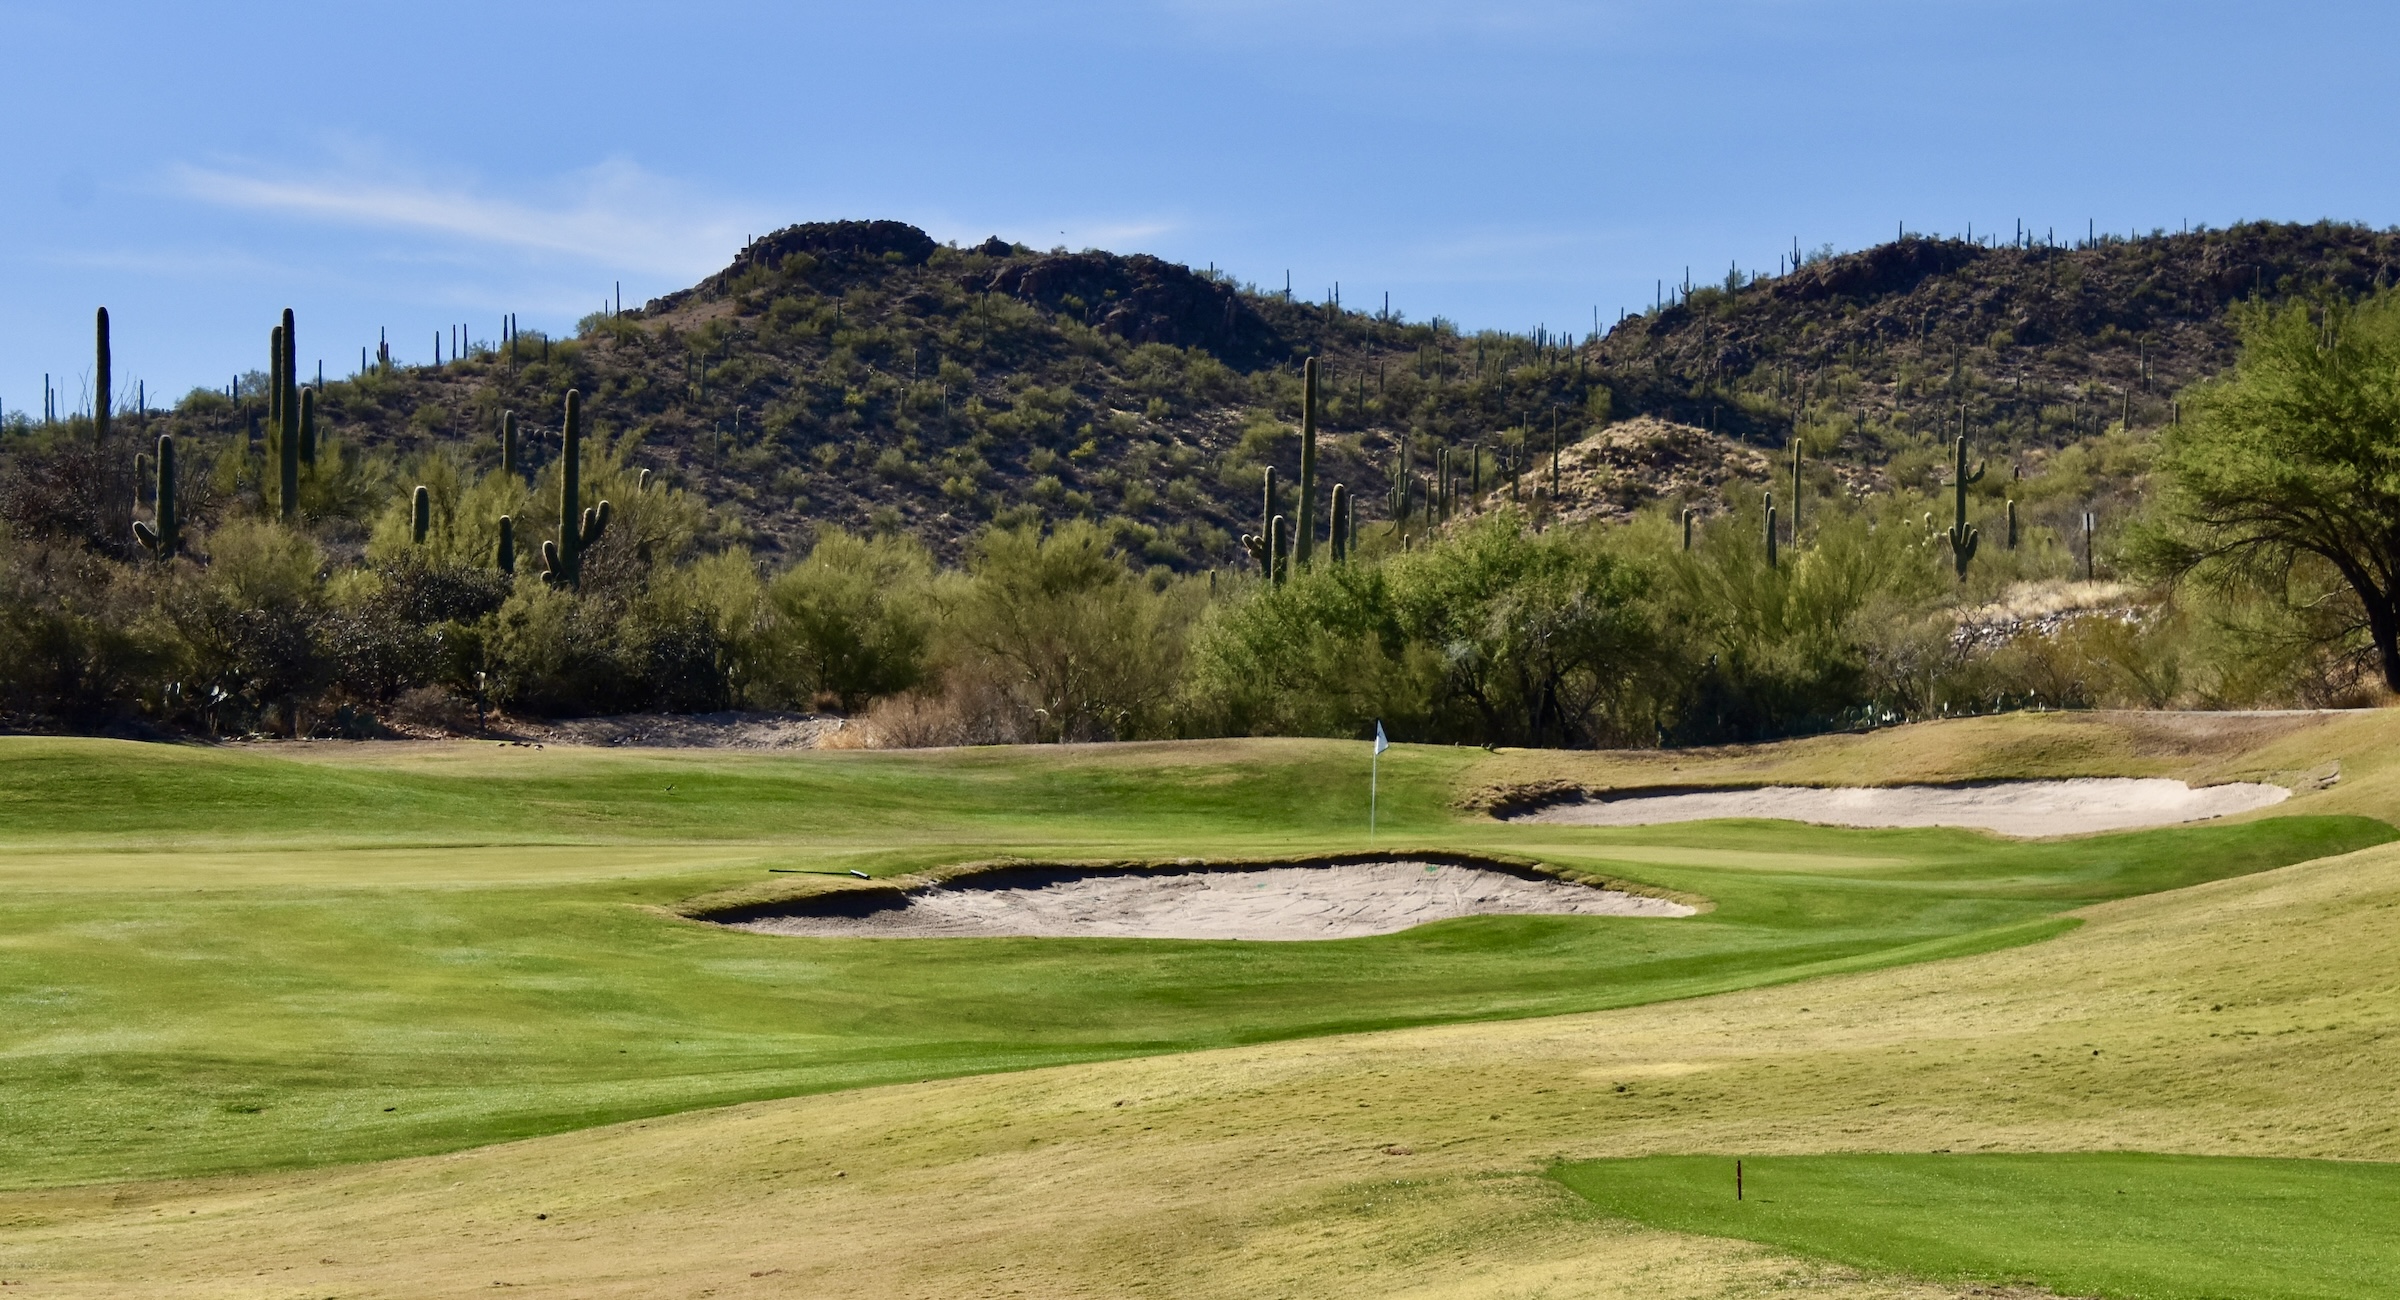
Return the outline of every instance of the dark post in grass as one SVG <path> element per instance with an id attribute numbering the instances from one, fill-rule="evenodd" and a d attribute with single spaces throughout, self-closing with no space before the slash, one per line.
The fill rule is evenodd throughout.
<path id="1" fill-rule="evenodd" d="M 1737 1158 L 1736 1165 L 1736 1198 L 1738 1202 L 1743 1200 L 1743 1162 Z"/>

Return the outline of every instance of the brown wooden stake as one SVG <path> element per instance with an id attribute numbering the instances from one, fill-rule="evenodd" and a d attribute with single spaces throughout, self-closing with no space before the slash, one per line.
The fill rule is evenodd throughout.
<path id="1" fill-rule="evenodd" d="M 1742 1161 L 1737 1158 L 1736 1167 L 1736 1180 L 1737 1202 L 1743 1200 L 1743 1176 Z"/>

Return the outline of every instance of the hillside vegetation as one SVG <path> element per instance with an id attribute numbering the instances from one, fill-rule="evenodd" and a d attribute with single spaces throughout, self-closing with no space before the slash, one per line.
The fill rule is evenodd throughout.
<path id="1" fill-rule="evenodd" d="M 1289 298 L 1149 256 L 1037 250 L 998 242 L 950 248 L 896 221 L 800 224 L 754 242 L 717 276 L 621 315 L 590 317 L 574 340 L 527 335 L 436 366 L 396 365 L 325 385 L 323 420 L 337 439 L 408 454 L 465 443 L 471 466 L 497 464 L 499 414 L 514 409 L 551 455 L 562 393 L 580 387 L 601 431 L 637 437 L 630 461 L 666 474 L 718 510 L 720 535 L 767 549 L 805 549 L 817 526 L 913 533 L 953 560 L 985 523 L 1093 518 L 1142 560 L 1186 571 L 1242 565 L 1238 534 L 1258 530 L 1259 469 L 1296 474 L 1300 359 L 1323 358 L 1324 475 L 1358 489 L 1364 516 L 1385 517 L 1402 442 L 1417 475 L 1482 446 L 1487 482 L 1541 464 L 1554 437 L 1571 444 L 1612 419 L 1649 414 L 1775 450 L 1798 433 L 1813 456 L 1875 472 L 1858 482 L 1928 486 L 1960 421 L 1979 448 L 2039 467 L 2045 454 L 2171 419 L 2176 391 L 2231 364 L 2236 337 L 2225 310 L 2238 299 L 2361 293 L 2400 274 L 2400 235 L 2352 226 L 2253 223 L 2228 230 L 2099 239 L 2072 247 L 1991 245 L 1917 236 L 1851 254 L 1818 253 L 1779 277 L 1734 274 L 1592 337 L 1480 330 Z M 264 439 L 264 373 L 235 401 L 199 391 L 147 427 L 217 441 Z M 2106 450 L 2075 458 L 2080 499 L 2129 489 L 2131 465 Z"/>
<path id="2" fill-rule="evenodd" d="M 2000 708 L 2363 703 L 2400 686 L 2400 593 L 2387 589 L 2400 517 L 2375 433 L 2400 339 L 2383 235 L 2348 227 L 2258 227 L 2061 248 L 1917 239 L 1690 292 L 1598 340 L 1482 333 L 1266 294 L 1150 257 L 938 245 L 912 226 L 870 221 L 793 227 L 754 243 L 708 282 L 554 340 L 516 333 L 433 367 L 377 361 L 353 377 L 311 385 L 298 366 L 157 412 L 102 410 L 0 438 L 0 713 L 21 728 L 352 736 L 484 729 L 490 717 L 759 708 L 876 714 L 845 742 L 892 746 L 1231 734 L 1398 735 L 1414 740 L 1580 746 L 1754 738 Z M 2310 522 L 2316 501 L 2363 501 L 2356 524 Z M 2245 379 L 2171 388 L 2257 351 Z M 276 346 L 306 356 L 305 325 L 287 313 Z M 2278 506 L 2261 531 L 2251 498 L 2271 489 Z"/>

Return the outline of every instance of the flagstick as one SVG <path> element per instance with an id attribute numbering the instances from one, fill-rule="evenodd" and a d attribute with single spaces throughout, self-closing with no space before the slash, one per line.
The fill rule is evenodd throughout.
<path id="1" fill-rule="evenodd" d="M 1376 815 L 1379 780 L 1379 752 L 1371 755 L 1370 835 L 1370 848 L 1374 845 L 1376 837 Z"/>

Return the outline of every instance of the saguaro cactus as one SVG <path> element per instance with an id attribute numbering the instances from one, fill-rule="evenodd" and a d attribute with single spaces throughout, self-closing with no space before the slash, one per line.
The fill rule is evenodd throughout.
<path id="1" fill-rule="evenodd" d="M 1692 549 L 1696 512 L 1691 506 L 1684 506 L 1680 512 L 1681 539 L 1682 549 L 1687 553 Z"/>
<path id="2" fill-rule="evenodd" d="M 173 435 L 161 435 L 156 443 L 155 526 L 134 522 L 133 529 L 137 542 L 161 562 L 171 559 L 180 546 Z"/>
<path id="3" fill-rule="evenodd" d="M 1266 542 L 1267 568 L 1271 581 L 1278 585 L 1282 584 L 1288 576 L 1289 554 L 1285 517 L 1277 514 L 1268 523 Z"/>
<path id="4" fill-rule="evenodd" d="M 1983 477 L 1986 466 L 1979 463 L 1970 473 L 1967 461 L 1967 439 L 1962 435 L 1956 438 L 1954 456 L 1954 526 L 1945 533 L 1958 578 L 1963 582 L 1979 543 L 1979 531 L 1967 519 L 1967 491 L 1969 486 Z"/>
<path id="5" fill-rule="evenodd" d="M 317 441 L 317 391 L 314 387 L 301 390 L 299 397 L 299 457 L 304 464 L 313 467 L 316 459 Z"/>
<path id="6" fill-rule="evenodd" d="M 300 418 L 295 319 L 293 310 L 287 307 L 282 314 L 280 335 L 282 384 L 279 409 L 284 421 L 283 430 L 296 445 Z"/>
<path id="7" fill-rule="evenodd" d="M 612 504 L 604 499 L 594 508 L 578 509 L 580 497 L 581 399 L 579 390 L 570 389 L 565 396 L 561 460 L 562 476 L 558 540 L 543 542 L 544 580 L 552 585 L 579 586 L 582 553 L 600 540 L 612 515 Z"/>
<path id="8" fill-rule="evenodd" d="M 270 330 L 270 365 L 268 395 L 269 403 L 267 427 L 270 440 L 279 435 L 283 424 L 282 402 L 284 389 L 282 369 L 284 354 L 284 338 L 282 326 L 278 324 Z"/>
<path id="9" fill-rule="evenodd" d="M 1315 530 L 1315 510 L 1314 497 L 1316 484 L 1318 361 L 1314 356 L 1305 360 L 1303 368 L 1303 403 L 1295 557 L 1303 568 L 1311 561 Z"/>
<path id="10" fill-rule="evenodd" d="M 106 307 L 100 307 L 96 313 L 96 361 L 93 415 L 95 446 L 104 445 L 109 432 L 113 389 L 112 372 L 112 355 L 109 317 Z"/>
<path id="11" fill-rule="evenodd" d="M 516 567 L 516 554 L 513 518 L 503 514 L 498 521 L 498 536 L 495 554 L 495 566 L 501 573 L 513 575 Z"/>
<path id="12" fill-rule="evenodd" d="M 431 501 L 429 488 L 424 485 L 417 485 L 412 495 L 411 529 L 412 543 L 422 545 L 427 541 L 431 520 Z"/>
<path id="13" fill-rule="evenodd" d="M 2019 548 L 2019 532 L 2016 502 L 2011 498 L 2006 503 L 2006 519 L 2007 523 L 2006 546 L 2011 552 Z"/>
<path id="14" fill-rule="evenodd" d="M 512 476 L 519 472 L 519 446 L 516 414 L 512 411 L 504 412 L 502 421 L 501 444 L 503 473 Z"/>
<path id="15" fill-rule="evenodd" d="M 1777 568 L 1778 558 L 1777 550 L 1778 544 L 1777 510 L 1770 490 L 1765 495 L 1765 525 L 1764 532 L 1766 564 L 1769 569 Z"/>
<path id="16" fill-rule="evenodd" d="M 1351 546 L 1349 512 L 1351 503 L 1349 491 L 1345 485 L 1338 483 L 1332 487 L 1330 499 L 1330 550 L 1332 562 L 1338 565 L 1346 561 Z"/>
<path id="17" fill-rule="evenodd" d="M 1791 445 L 1790 526 L 1792 543 L 1798 545 L 1802 523 L 1802 497 L 1803 445 L 1796 433 Z"/>

